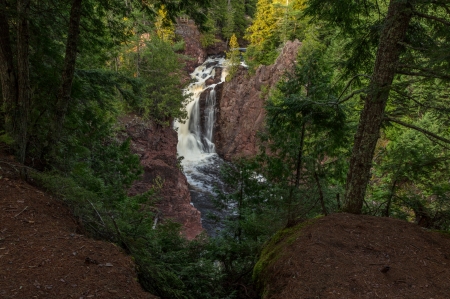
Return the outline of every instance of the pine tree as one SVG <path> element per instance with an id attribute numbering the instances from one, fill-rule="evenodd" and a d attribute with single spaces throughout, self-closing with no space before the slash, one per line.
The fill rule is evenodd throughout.
<path id="1" fill-rule="evenodd" d="M 229 46 L 229 50 L 226 54 L 226 56 L 229 61 L 229 65 L 228 72 L 227 81 L 231 80 L 234 76 L 238 70 L 240 64 L 240 60 L 239 43 L 238 43 L 236 35 L 235 36 L 234 32 L 230 39 Z"/>
<path id="2" fill-rule="evenodd" d="M 158 10 L 158 16 L 157 14 L 155 25 L 157 36 L 161 39 L 166 42 L 171 42 L 175 37 L 175 28 L 172 21 L 168 18 L 168 14 L 167 10 L 164 5 Z"/>
<path id="3" fill-rule="evenodd" d="M 227 9 L 225 15 L 225 24 L 222 30 L 222 32 L 224 36 L 227 40 L 230 39 L 233 34 L 235 26 L 235 22 L 234 15 L 235 11 L 230 2 L 229 2 L 227 6 Z"/>
<path id="4" fill-rule="evenodd" d="M 348 46 L 350 56 L 346 63 L 347 73 L 357 76 L 360 70 L 368 71 L 373 64 L 372 74 L 363 98 L 364 106 L 360 116 L 359 123 L 354 139 L 353 149 L 348 173 L 344 211 L 361 214 L 367 187 L 371 177 L 372 160 L 383 122 L 394 122 L 408 127 L 408 123 L 387 116 L 386 107 L 391 99 L 393 89 L 402 100 L 397 100 L 390 110 L 394 110 L 405 102 L 409 102 L 417 88 L 412 89 L 412 84 L 420 78 L 422 85 L 432 81 L 438 86 L 448 86 L 450 76 L 448 71 L 449 61 L 444 49 L 449 47 L 450 39 L 450 16 L 448 4 L 444 2 L 407 0 L 403 1 L 391 0 L 388 7 L 380 7 L 378 2 L 366 1 L 362 3 L 352 1 L 336 3 L 332 0 L 310 0 L 308 4 L 307 12 L 312 15 L 327 20 L 332 27 L 338 26 L 345 37 L 352 41 Z M 441 138 L 428 132 L 429 136 L 447 143 L 446 139 Z M 422 103 L 416 101 L 415 108 L 425 107 Z M 418 128 L 422 133 L 427 130 Z M 375 12 L 377 17 L 372 17 Z"/>
<path id="5" fill-rule="evenodd" d="M 271 38 L 275 31 L 276 25 L 275 10 L 271 0 L 258 0 L 257 5 L 257 9 L 254 21 L 252 25 L 247 29 L 246 39 L 249 40 L 252 45 L 255 46 L 261 47 L 265 41 Z"/>

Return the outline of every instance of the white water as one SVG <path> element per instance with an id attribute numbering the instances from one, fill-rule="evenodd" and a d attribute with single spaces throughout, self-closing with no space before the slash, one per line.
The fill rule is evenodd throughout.
<path id="1" fill-rule="evenodd" d="M 190 100 L 186 107 L 188 116 L 188 120 L 184 123 L 175 122 L 174 126 L 178 129 L 178 140 L 177 149 L 178 155 L 184 157 L 182 164 L 187 179 L 192 188 L 198 189 L 213 193 L 213 181 L 216 179 L 201 171 L 200 168 L 207 167 L 218 168 L 218 165 L 213 162 L 220 158 L 216 154 L 213 137 L 214 133 L 216 94 L 214 89 L 216 85 L 224 82 L 227 74 L 226 60 L 223 58 L 208 58 L 205 63 L 195 69 L 191 76 L 194 82 L 189 85 L 184 92 L 191 95 Z M 207 89 L 211 89 L 207 98 L 204 113 L 204 126 L 202 130 L 201 123 L 200 106 L 199 101 L 201 93 Z M 222 67 L 221 82 L 206 87 L 205 81 L 215 77 L 215 67 Z"/>

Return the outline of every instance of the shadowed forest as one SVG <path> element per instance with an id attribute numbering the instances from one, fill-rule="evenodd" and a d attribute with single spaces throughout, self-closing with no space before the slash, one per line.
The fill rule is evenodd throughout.
<path id="1" fill-rule="evenodd" d="M 63 201 L 87 236 L 113 243 L 133 259 L 142 289 L 162 298 L 290 298 L 281 292 L 294 271 L 270 278 L 270 274 L 290 265 L 290 259 L 278 258 L 279 252 L 306 252 L 294 240 L 322 242 L 315 233 L 327 233 L 322 228 L 334 229 L 332 222 L 352 234 L 359 229 L 371 250 L 383 252 L 393 248 L 370 240 L 370 223 L 383 229 L 373 237 L 382 240 L 392 224 L 392 239 L 434 249 L 448 243 L 446 235 L 450 230 L 450 3 L 445 0 L 113 0 L 0 0 L 0 151 L 0 169 L 8 169 L 14 176 L 0 171 L 0 180 L 21 180 Z M 146 176 L 141 160 L 146 155 L 135 149 L 125 119 L 132 118 L 144 127 L 154 130 L 172 130 L 174 120 L 182 122 L 190 118 L 185 108 L 191 96 L 182 91 L 190 83 L 189 68 L 204 63 L 188 53 L 187 41 L 177 30 L 181 24 L 192 24 L 198 28 L 200 49 L 224 48 L 218 52 L 228 60 L 225 86 L 241 78 L 252 78 L 261 67 L 274 64 L 288 42 L 298 40 L 300 44 L 295 64 L 273 88 L 261 86 L 265 125 L 257 132 L 257 155 L 237 155 L 222 165 L 219 176 L 225 185 L 212 200 L 219 209 L 228 210 L 222 228 L 214 238 L 203 232 L 190 241 L 185 237 L 183 223 L 163 216 L 164 195 L 177 189 L 165 190 L 168 178 L 154 176 L 150 188 L 140 193 L 130 191 L 136 182 Z M 335 289 L 312 286 L 329 276 L 325 275 L 307 286 L 297 284 L 292 290 L 311 290 L 291 298 L 342 298 Z M 445 297 L 436 291 L 449 287 L 444 283 L 424 295 L 402 286 L 397 294 L 403 298 Z M 344 298 L 375 298 L 372 287 L 356 281 L 353 290 L 366 290 L 365 297 L 355 291 Z M 343 235 L 342 240 L 334 240 L 331 233 L 327 235 L 327 248 L 341 248 L 353 242 Z M 419 261 L 442 254 L 442 266 L 447 253 L 429 251 Z M 183 172 L 182 156 L 177 156 L 174 166 Z M 410 283 L 399 274 L 392 284 Z M 389 262 L 366 262 L 370 265 L 385 266 Z M 270 284 L 281 277 L 285 281 L 275 286 Z M 313 264 L 320 259 L 313 255 L 309 260 Z M 351 251 L 336 249 L 344 255 Z M 345 271 L 332 279 L 347 275 Z"/>

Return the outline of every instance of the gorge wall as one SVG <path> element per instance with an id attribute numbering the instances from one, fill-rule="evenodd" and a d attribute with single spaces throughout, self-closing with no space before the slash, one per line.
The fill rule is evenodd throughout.
<path id="1" fill-rule="evenodd" d="M 241 68 L 238 73 L 231 81 L 224 84 L 219 84 L 221 73 L 220 67 L 216 69 L 216 76 L 207 80 L 206 85 L 218 84 L 215 89 L 217 99 L 216 120 L 214 138 L 216 145 L 216 151 L 223 157 L 229 160 L 238 156 L 253 155 L 257 153 L 257 142 L 256 133 L 263 127 L 264 113 L 265 90 L 272 88 L 280 79 L 286 70 L 292 68 L 301 42 L 288 42 L 274 65 L 260 67 L 254 76 L 249 76 L 246 69 Z M 161 199 L 157 206 L 163 219 L 169 218 L 183 225 L 183 233 L 189 239 L 193 239 L 203 231 L 200 212 L 191 203 L 191 197 L 187 180 L 178 166 L 177 155 L 177 145 L 178 139 L 176 131 L 171 127 L 163 127 L 144 120 L 135 115 L 129 115 L 120 121 L 124 129 L 120 135 L 121 139 L 130 138 L 132 151 L 139 155 L 144 171 L 143 179 L 135 182 L 129 192 L 131 196 L 149 191 L 158 177 L 165 181 L 160 193 Z M 190 78 L 188 74 L 205 61 L 208 55 L 218 55 L 224 53 L 226 46 L 224 42 L 219 42 L 203 50 L 200 40 L 201 35 L 194 23 L 190 21 L 183 21 L 178 20 L 175 32 L 185 40 L 185 47 L 182 54 L 191 58 L 186 61 L 186 79 Z M 203 111 L 207 93 L 200 98 L 200 106 Z M 201 122 L 203 128 L 205 121 L 203 115 Z"/>
<path id="2" fill-rule="evenodd" d="M 129 115 L 121 120 L 121 124 L 125 128 L 120 139 L 131 138 L 131 150 L 140 157 L 141 164 L 144 169 L 143 179 L 135 182 L 129 191 L 130 195 L 140 194 L 151 189 L 156 179 L 161 178 L 164 183 L 159 195 L 161 199 L 157 205 L 161 220 L 170 219 L 183 225 L 183 234 L 189 239 L 193 239 L 203 231 L 200 212 L 191 205 L 191 198 L 188 183 L 184 175 L 178 166 L 177 155 L 177 145 L 178 139 L 176 131 L 171 127 L 163 127 L 142 119 L 135 115 Z M 186 81 L 190 79 L 189 75 L 195 68 L 206 60 L 208 53 L 202 46 L 200 40 L 201 34 L 192 20 L 183 22 L 178 20 L 175 33 L 185 40 L 185 46 L 182 54 L 189 58 L 185 61 Z"/>
<path id="3" fill-rule="evenodd" d="M 137 116 L 130 115 L 120 120 L 125 129 L 123 133 L 123 138 L 131 138 L 131 150 L 140 156 L 141 164 L 144 168 L 144 174 L 142 179 L 135 182 L 129 192 L 130 195 L 134 195 L 141 194 L 149 190 L 154 184 L 156 179 L 161 178 L 164 183 L 159 195 L 161 199 L 157 205 L 157 207 L 161 213 L 160 219 L 169 218 L 183 225 L 183 230 L 184 234 L 188 239 L 192 239 L 203 231 L 201 223 L 201 216 L 199 211 L 190 204 L 191 200 L 188 184 L 186 178 L 183 174 L 178 166 L 176 145 L 178 141 L 177 133 L 170 127 L 163 127 L 144 120 Z"/>
<path id="4" fill-rule="evenodd" d="M 201 40 L 201 34 L 199 30 L 195 24 L 193 20 L 184 20 L 178 19 L 177 22 L 175 31 L 176 35 L 180 36 L 184 41 L 184 49 L 181 53 L 189 59 L 185 63 L 185 69 L 188 74 L 192 73 L 196 67 L 202 64 L 206 60 L 207 56 L 214 55 L 223 55 L 227 48 L 226 42 L 220 40 L 218 35 L 215 43 L 209 46 L 206 49 L 202 47 Z"/>
<path id="5" fill-rule="evenodd" d="M 255 155 L 258 151 L 257 132 L 263 128 L 265 115 L 264 103 L 268 95 L 268 91 L 276 85 L 286 71 L 292 70 L 296 59 L 298 50 L 301 44 L 298 40 L 292 41 L 288 41 L 274 64 L 269 66 L 260 66 L 254 75 L 250 76 L 245 68 L 241 67 L 231 81 L 224 83 L 221 91 L 218 91 L 218 111 L 216 117 L 214 140 L 216 146 L 216 150 L 219 155 L 227 160 L 231 160 L 238 157 Z"/>

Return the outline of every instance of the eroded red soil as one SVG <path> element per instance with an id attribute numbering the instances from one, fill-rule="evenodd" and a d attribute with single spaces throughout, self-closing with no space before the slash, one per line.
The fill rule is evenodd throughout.
<path id="1" fill-rule="evenodd" d="M 346 214 L 342 213 L 321 218 L 311 225 L 301 230 L 282 250 L 278 258 L 264 271 L 267 281 L 265 298 L 295 299 L 302 298 L 394 298 L 421 299 L 426 298 L 443 299 L 450 298 L 450 238 L 440 233 L 427 231 L 414 224 L 388 218 Z"/>
<path id="2" fill-rule="evenodd" d="M 113 244 L 88 238 L 78 233 L 78 225 L 67 207 L 60 201 L 19 179 L 16 170 L 17 166 L 5 156 L 1 154 L 0 159 L 0 298 L 156 298 L 143 290 L 137 281 L 137 276 L 132 259 L 119 248 Z"/>

